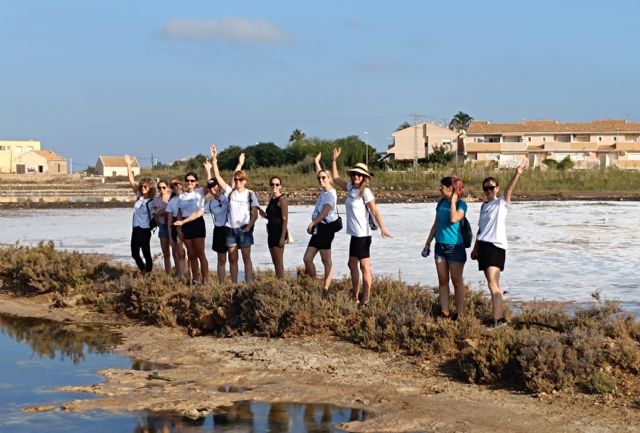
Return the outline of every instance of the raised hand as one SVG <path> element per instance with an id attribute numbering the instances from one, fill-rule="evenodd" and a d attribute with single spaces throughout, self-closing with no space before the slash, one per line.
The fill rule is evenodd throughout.
<path id="1" fill-rule="evenodd" d="M 316 164 L 320 164 L 321 158 L 321 153 L 318 153 L 315 158 L 314 160 Z"/>
<path id="2" fill-rule="evenodd" d="M 127 166 L 131 166 L 133 162 L 132 158 L 127 154 L 124 155 L 124 160 Z"/>
<path id="3" fill-rule="evenodd" d="M 341 148 L 334 148 L 333 151 L 332 158 L 334 161 L 338 159 L 341 153 Z"/>
<path id="4" fill-rule="evenodd" d="M 213 165 L 209 160 L 205 160 L 203 164 L 204 167 L 208 174 L 211 170 L 212 169 Z"/>
<path id="5" fill-rule="evenodd" d="M 451 201 L 453 203 L 457 203 L 459 197 L 458 196 L 457 192 L 455 192 L 455 189 L 452 194 Z"/>
<path id="6" fill-rule="evenodd" d="M 520 162 L 520 163 L 516 169 L 516 172 L 520 175 L 522 175 L 529 167 L 529 159 L 527 158 Z"/>
<path id="7" fill-rule="evenodd" d="M 217 158 L 217 152 L 218 154 L 217 148 L 215 144 L 212 144 L 210 147 L 210 153 L 213 160 L 216 160 Z"/>
<path id="8" fill-rule="evenodd" d="M 241 165 L 243 165 L 245 161 L 245 153 L 243 152 L 239 155 L 238 159 L 238 163 Z"/>

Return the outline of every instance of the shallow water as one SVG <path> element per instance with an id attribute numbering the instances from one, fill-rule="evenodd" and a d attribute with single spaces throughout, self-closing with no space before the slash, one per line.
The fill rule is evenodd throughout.
<path id="1" fill-rule="evenodd" d="M 59 393 L 54 388 L 63 385 L 89 385 L 103 380 L 95 372 L 103 368 L 148 369 L 167 368 L 122 357 L 110 351 L 120 340 L 118 335 L 106 329 L 85 327 L 48 321 L 0 315 L 0 414 L 0 431 L 4 433 L 16 433 L 42 431 L 62 433 L 138 432 L 253 432 L 327 433 L 340 431 L 334 426 L 339 423 L 365 419 L 365 414 L 362 410 L 337 407 L 325 404 L 267 403 L 240 401 L 230 407 L 217 409 L 214 414 L 197 421 L 193 421 L 176 415 L 145 412 L 113 414 L 100 411 L 73 413 L 58 411 L 27 413 L 22 411 L 23 407 L 38 405 L 59 405 L 68 400 L 97 398 L 88 394 Z M 242 392 L 242 388 L 222 386 L 216 392 Z"/>
<path id="2" fill-rule="evenodd" d="M 583 302 L 590 302 L 592 292 L 599 290 L 603 299 L 615 299 L 621 301 L 625 308 L 640 313 L 640 247 L 635 238 L 636 227 L 640 211 L 640 202 L 611 202 L 549 201 L 512 203 L 507 222 L 510 246 L 505 271 L 501 278 L 503 287 L 515 301 L 538 299 Z M 0 235 L 0 243 L 20 242 L 30 244 L 43 240 L 53 240 L 58 247 L 103 253 L 133 264 L 129 256 L 131 209 L 68 209 L 0 211 L 0 217 L 3 229 Z M 417 204 L 379 204 L 388 230 L 394 235 L 394 239 L 383 239 L 375 232 L 372 247 L 373 273 L 395 277 L 427 287 L 436 287 L 437 279 L 433 258 L 421 258 L 420 252 L 435 215 L 435 203 Z M 302 265 L 302 259 L 309 237 L 306 233 L 312 206 L 290 206 L 290 226 L 295 242 L 285 247 L 285 266 L 291 271 Z M 256 268 L 271 268 L 271 262 L 266 243 L 265 220 L 260 219 L 255 230 L 255 243 L 252 254 Z M 337 234 L 333 246 L 334 272 L 336 276 L 346 275 L 349 237 L 342 231 Z M 477 270 L 477 262 L 467 261 L 464 278 L 474 288 L 485 288 L 484 276 Z M 207 253 L 211 264 L 215 263 L 215 253 L 210 250 L 212 221 L 207 217 Z M 468 215 L 475 232 L 480 204 L 470 203 Z M 159 243 L 157 237 L 152 240 L 153 254 L 160 254 Z M 318 255 L 316 265 L 321 273 L 322 266 Z M 344 206 L 340 206 L 340 212 L 344 215 Z"/>

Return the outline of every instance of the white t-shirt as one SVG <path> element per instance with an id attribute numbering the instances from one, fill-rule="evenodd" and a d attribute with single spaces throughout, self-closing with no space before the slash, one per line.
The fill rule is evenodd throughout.
<path id="1" fill-rule="evenodd" d="M 178 218 L 179 208 L 179 197 L 177 196 L 173 196 L 169 201 L 165 209 L 166 214 L 167 213 L 171 213 L 172 214 L 174 219 Z"/>
<path id="2" fill-rule="evenodd" d="M 350 181 L 347 185 L 348 194 L 345 204 L 346 208 L 347 226 L 346 230 L 347 234 L 358 237 L 372 236 L 372 232 L 368 222 L 368 216 L 369 212 L 364 203 L 368 203 L 375 199 L 369 187 L 364 189 L 362 196 L 360 196 L 360 189 L 354 187 Z"/>
<path id="3" fill-rule="evenodd" d="M 149 214 L 153 217 L 154 211 L 150 202 L 149 207 L 148 211 L 146 204 L 152 200 L 150 199 L 146 199 L 138 195 L 137 199 L 134 205 L 134 209 L 132 225 L 133 227 L 148 228 L 150 227 L 150 223 Z"/>
<path id="4" fill-rule="evenodd" d="M 228 198 L 226 194 L 220 194 L 219 199 L 211 198 L 213 199 L 209 200 L 205 206 L 205 213 L 212 215 L 214 220 L 214 225 L 217 227 L 222 227 L 226 225 L 228 213 L 228 206 L 229 202 Z"/>
<path id="5" fill-rule="evenodd" d="M 337 195 L 335 189 L 332 189 L 328 191 L 324 191 L 319 195 L 314 208 L 312 215 L 312 220 L 315 220 L 322 212 L 323 208 L 326 204 L 330 205 L 331 209 L 329 213 L 321 223 L 330 223 L 336 220 L 339 216 L 336 214 L 337 200 Z"/>
<path id="6" fill-rule="evenodd" d="M 482 203 L 478 225 L 479 229 L 479 233 L 477 236 L 477 240 L 491 243 L 500 248 L 506 250 L 508 245 L 506 231 L 506 217 L 508 210 L 509 203 L 501 196 L 489 202 Z"/>
<path id="7" fill-rule="evenodd" d="M 182 211 L 182 217 L 186 218 L 192 214 L 204 209 L 204 203 L 205 201 L 204 194 L 201 188 L 198 188 L 191 192 L 184 192 L 180 194 L 179 199 L 179 207 Z"/>
<path id="8" fill-rule="evenodd" d="M 229 186 L 226 187 L 225 192 L 229 200 L 229 211 L 226 226 L 232 228 L 240 228 L 250 222 L 251 216 L 250 207 L 258 207 L 259 203 L 254 192 L 246 189 L 242 192 L 235 191 Z"/>

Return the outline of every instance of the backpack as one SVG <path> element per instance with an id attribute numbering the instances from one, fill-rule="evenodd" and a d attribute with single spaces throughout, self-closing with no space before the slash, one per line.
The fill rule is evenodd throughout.
<path id="1" fill-rule="evenodd" d="M 462 218 L 460 226 L 461 228 L 462 236 L 465 247 L 466 248 L 470 248 L 472 244 L 473 240 L 473 235 L 470 223 L 465 215 L 463 219 Z"/>
<path id="2" fill-rule="evenodd" d="M 156 229 L 158 225 L 155 218 L 154 217 L 151 212 L 149 205 L 150 200 L 149 200 L 145 203 L 149 219 L 149 227 L 152 231 L 152 232 Z"/>

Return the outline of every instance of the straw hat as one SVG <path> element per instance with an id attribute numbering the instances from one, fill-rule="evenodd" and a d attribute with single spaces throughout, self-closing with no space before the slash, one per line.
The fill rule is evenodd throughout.
<path id="1" fill-rule="evenodd" d="M 371 178 L 374 174 L 369 173 L 367 165 L 363 163 L 358 163 L 348 170 L 347 171 L 348 174 L 354 173 L 358 173 L 363 175 L 363 176 Z"/>

